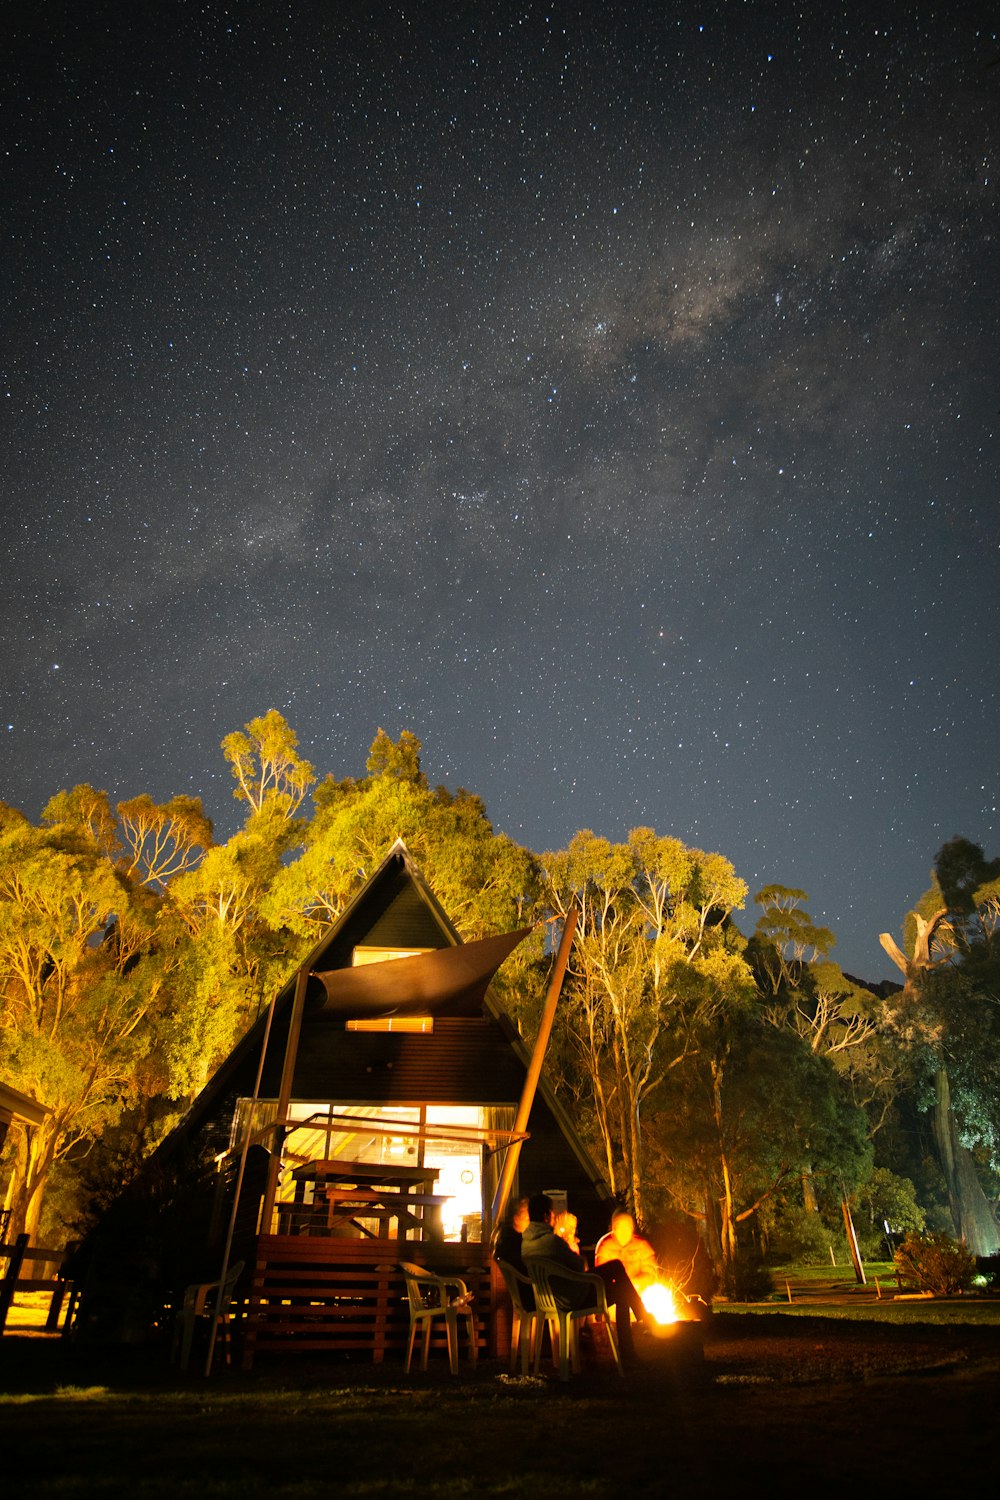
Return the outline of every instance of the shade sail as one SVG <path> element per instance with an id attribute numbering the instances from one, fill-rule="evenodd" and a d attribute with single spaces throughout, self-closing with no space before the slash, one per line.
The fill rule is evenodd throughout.
<path id="1" fill-rule="evenodd" d="M 444 948 L 413 956 L 315 974 L 326 990 L 326 999 L 314 1016 L 340 1020 L 370 1020 L 409 1015 L 478 1015 L 487 988 L 497 969 L 532 929 L 526 928 L 514 932 Z"/>

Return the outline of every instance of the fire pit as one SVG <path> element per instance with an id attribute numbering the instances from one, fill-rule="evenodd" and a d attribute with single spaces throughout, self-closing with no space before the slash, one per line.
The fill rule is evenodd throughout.
<path id="1" fill-rule="evenodd" d="M 650 1317 L 649 1327 L 659 1342 L 668 1348 L 671 1358 L 700 1366 L 704 1359 L 704 1332 L 702 1323 L 692 1316 L 686 1298 L 678 1297 L 667 1283 L 654 1283 L 642 1293 L 643 1304 Z"/>

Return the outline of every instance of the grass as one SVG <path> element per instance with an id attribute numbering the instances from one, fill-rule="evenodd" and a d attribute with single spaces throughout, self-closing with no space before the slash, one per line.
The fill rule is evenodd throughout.
<path id="1" fill-rule="evenodd" d="M 426 1374 L 405 1375 L 400 1362 L 262 1361 L 251 1375 L 222 1370 L 211 1379 L 178 1377 L 157 1349 L 88 1350 L 66 1340 L 11 1334 L 0 1340 L 0 1447 L 6 1472 L 26 1475 L 22 1490 L 38 1500 L 86 1500 L 122 1496 L 137 1500 L 253 1500 L 257 1497 L 399 1496 L 580 1497 L 673 1491 L 711 1495 L 764 1488 L 773 1500 L 815 1489 L 827 1458 L 835 1453 L 839 1487 L 869 1489 L 871 1473 L 892 1473 L 895 1488 L 926 1494 L 935 1476 L 956 1484 L 993 1464 L 994 1415 L 1000 1388 L 1000 1299 L 965 1298 L 896 1303 L 854 1283 L 852 1268 L 796 1267 L 784 1272 L 794 1293 L 823 1300 L 788 1304 L 784 1297 L 749 1306 L 721 1305 L 707 1332 L 704 1371 L 678 1363 L 666 1345 L 657 1347 L 641 1373 L 622 1382 L 596 1358 L 571 1382 L 509 1380 L 505 1364 L 485 1360 L 453 1380 L 439 1355 Z"/>
<path id="2" fill-rule="evenodd" d="M 876 1321 L 881 1325 L 904 1326 L 931 1325 L 952 1327 L 957 1324 L 1000 1327 L 1000 1295 L 975 1291 L 948 1298 L 917 1297 L 898 1286 L 893 1262 L 865 1263 L 866 1285 L 857 1283 L 852 1266 L 792 1265 L 772 1269 L 776 1288 L 762 1301 L 751 1303 L 717 1303 L 716 1310 L 723 1315 L 734 1313 L 754 1315 L 779 1312 L 790 1317 L 822 1317 L 859 1322 Z"/>
<path id="3" fill-rule="evenodd" d="M 907 1303 L 895 1303 L 885 1300 L 875 1308 L 870 1301 L 859 1305 L 845 1303 L 789 1305 L 786 1300 L 770 1300 L 764 1303 L 720 1305 L 717 1309 L 718 1315 L 741 1314 L 745 1315 L 778 1314 L 791 1318 L 815 1318 L 820 1315 L 827 1319 L 903 1327 L 914 1327 L 925 1325 L 953 1328 L 957 1325 L 1000 1328 L 1000 1301 L 978 1302 L 973 1298 L 956 1299 L 931 1299 Z"/>
<path id="4" fill-rule="evenodd" d="M 925 1494 L 931 1476 L 985 1472 L 993 1457 L 994 1416 L 1000 1383 L 1000 1334 L 958 1322 L 953 1302 L 945 1328 L 897 1328 L 888 1323 L 885 1303 L 860 1324 L 831 1327 L 828 1307 L 817 1317 L 757 1317 L 777 1308 L 729 1309 L 706 1330 L 706 1366 L 684 1365 L 658 1344 L 640 1373 L 623 1382 L 596 1356 L 566 1388 L 551 1379 L 509 1380 L 505 1364 L 485 1360 L 453 1380 L 439 1354 L 426 1374 L 406 1376 L 398 1360 L 379 1366 L 333 1360 L 262 1362 L 256 1371 L 179 1379 L 158 1350 L 85 1350 L 63 1340 L 10 1336 L 0 1340 L 0 1446 L 6 1471 L 26 1475 L 23 1491 L 40 1500 L 82 1500 L 123 1495 L 144 1500 L 252 1500 L 256 1497 L 399 1496 L 614 1496 L 627 1491 L 715 1494 L 764 1488 L 772 1498 L 816 1488 L 821 1455 L 836 1453 L 838 1482 L 846 1490 L 870 1486 L 871 1473 L 892 1473 L 895 1487 Z"/>

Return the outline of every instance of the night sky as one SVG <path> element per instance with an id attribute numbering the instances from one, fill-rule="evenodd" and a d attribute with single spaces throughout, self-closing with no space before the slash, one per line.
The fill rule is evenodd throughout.
<path id="1" fill-rule="evenodd" d="M 497 828 L 537 850 L 560 846 L 584 826 L 615 840 L 639 824 L 729 856 L 753 892 L 770 880 L 806 888 L 813 917 L 835 928 L 841 965 L 871 980 L 894 974 L 876 942 L 924 891 L 937 847 L 958 831 L 1000 854 L 997 766 L 1000 537 L 997 189 L 1000 105 L 1000 10 L 988 4 L 641 4 L 53 3 L 24 7 L 4 48 L 0 485 L 3 519 L 0 796 L 36 819 L 53 792 L 84 780 L 122 797 L 200 793 L 221 837 L 242 820 L 219 740 L 271 706 L 285 714 L 320 774 L 360 774 L 377 728 L 418 734 L 428 779 L 480 793 Z"/>

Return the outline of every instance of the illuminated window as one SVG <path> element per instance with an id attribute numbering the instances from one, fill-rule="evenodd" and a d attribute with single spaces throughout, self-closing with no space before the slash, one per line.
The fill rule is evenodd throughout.
<path id="1" fill-rule="evenodd" d="M 433 1032 L 433 1018 L 429 1016 L 415 1016 L 411 1015 L 370 1019 L 355 1019 L 346 1021 L 346 1030 L 356 1032 L 385 1032 L 426 1034 Z"/>
<path id="2" fill-rule="evenodd" d="M 381 947 L 359 945 L 352 950 L 352 966 L 356 967 L 376 963 L 412 957 L 416 957 L 433 950 L 424 948 L 396 949 Z"/>

